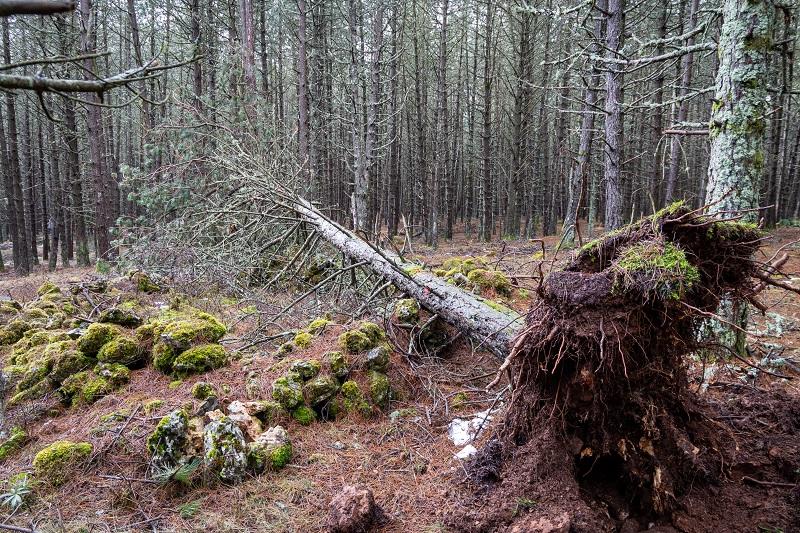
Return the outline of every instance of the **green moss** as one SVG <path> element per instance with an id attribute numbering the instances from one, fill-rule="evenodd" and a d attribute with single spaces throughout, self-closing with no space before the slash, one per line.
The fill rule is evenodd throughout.
<path id="1" fill-rule="evenodd" d="M 305 426 L 311 425 L 316 419 L 316 413 L 310 408 L 306 406 L 302 405 L 291 412 L 292 418 L 302 425 Z"/>
<path id="2" fill-rule="evenodd" d="M 62 401 L 65 405 L 69 405 L 75 401 L 79 401 L 79 394 L 87 382 L 94 376 L 90 371 L 81 371 L 70 376 L 63 381 L 60 388 L 57 391 Z"/>
<path id="3" fill-rule="evenodd" d="M 179 355 L 174 361 L 172 368 L 173 373 L 179 377 L 183 377 L 219 368 L 227 364 L 228 360 L 228 356 L 224 348 L 218 344 L 205 344 L 188 349 Z"/>
<path id="4" fill-rule="evenodd" d="M 294 344 L 299 348 L 304 349 L 310 347 L 313 339 L 311 333 L 304 331 L 299 331 L 295 336 L 293 340 Z"/>
<path id="5" fill-rule="evenodd" d="M 349 374 L 349 363 L 346 356 L 341 351 L 336 351 L 332 352 L 329 352 L 324 356 L 330 368 L 331 374 L 341 381 L 347 378 Z"/>
<path id="6" fill-rule="evenodd" d="M 403 265 L 402 266 L 403 270 L 410 276 L 414 276 L 422 271 L 423 269 L 421 266 L 413 264 L 405 264 Z"/>
<path id="7" fill-rule="evenodd" d="M 476 268 L 470 271 L 467 276 L 468 281 L 472 286 L 481 290 L 492 289 L 500 295 L 509 296 L 511 293 L 511 285 L 507 276 L 503 273 L 499 271 Z"/>
<path id="8" fill-rule="evenodd" d="M 357 412 L 368 416 L 371 412 L 371 408 L 363 392 L 355 381 L 349 380 L 342 384 L 341 393 L 344 400 L 344 405 L 347 412 Z"/>
<path id="9" fill-rule="evenodd" d="M 289 354 L 295 351 L 296 346 L 291 340 L 280 345 L 276 351 L 275 356 L 279 358 Z"/>
<path id="10" fill-rule="evenodd" d="M 144 344 L 151 345 L 155 340 L 155 333 L 156 325 L 153 323 L 148 323 L 140 326 L 135 329 L 134 333 L 134 337 L 140 344 Z"/>
<path id="11" fill-rule="evenodd" d="M 264 433 L 254 442 L 248 443 L 248 467 L 258 475 L 268 469 L 273 471 L 277 471 L 283 468 L 291 460 L 293 453 L 292 444 L 285 429 L 280 426 L 276 426 L 268 430 Z"/>
<path id="12" fill-rule="evenodd" d="M 44 283 L 37 289 L 37 295 L 42 296 L 49 294 L 61 294 L 61 289 L 50 281 L 49 280 Z"/>
<path id="13" fill-rule="evenodd" d="M 121 328 L 111 324 L 92 323 L 78 340 L 77 346 L 84 354 L 90 357 L 95 357 L 104 345 L 122 334 Z"/>
<path id="14" fill-rule="evenodd" d="M 12 396 L 8 401 L 6 407 L 10 408 L 16 406 L 25 401 L 42 398 L 52 390 L 51 383 L 47 380 L 41 380 L 32 386 Z"/>
<path id="15" fill-rule="evenodd" d="M 373 342 L 368 335 L 359 330 L 351 330 L 343 332 L 339 337 L 338 340 L 339 345 L 344 352 L 350 354 L 357 354 L 366 351 L 374 346 Z"/>
<path id="16" fill-rule="evenodd" d="M 331 321 L 325 318 L 320 317 L 311 321 L 306 328 L 307 331 L 315 335 L 321 333 L 326 327 L 332 323 Z"/>
<path id="17" fill-rule="evenodd" d="M 165 342 L 160 341 L 153 346 L 153 364 L 155 368 L 163 373 L 168 374 L 172 372 L 173 364 L 177 356 L 176 350 L 171 346 Z"/>
<path id="18" fill-rule="evenodd" d="M 292 411 L 304 402 L 302 391 L 302 387 L 301 383 L 289 376 L 283 376 L 274 381 L 272 387 L 272 397 L 284 408 L 288 411 Z"/>
<path id="19" fill-rule="evenodd" d="M 675 245 L 669 242 L 662 244 L 655 242 L 646 242 L 637 244 L 626 249 L 620 254 L 615 263 L 615 268 L 623 277 L 623 282 L 628 283 L 628 277 L 644 276 L 647 283 L 652 283 L 654 288 L 661 298 L 679 300 L 685 291 L 689 289 L 699 281 L 700 274 L 697 268 L 688 261 L 684 252 Z"/>
<path id="20" fill-rule="evenodd" d="M 396 302 L 394 308 L 394 316 L 397 321 L 403 324 L 416 324 L 419 320 L 420 307 L 417 301 L 411 298 L 403 299 Z"/>
<path id="21" fill-rule="evenodd" d="M 172 321 L 170 321 L 163 325 L 159 334 L 169 339 L 174 344 L 178 346 L 187 347 L 196 342 L 205 342 L 214 343 L 221 339 L 226 333 L 226 328 L 221 322 L 211 315 L 203 312 L 197 312 L 190 318 Z"/>
<path id="22" fill-rule="evenodd" d="M 143 404 L 143 409 L 146 415 L 151 415 L 160 409 L 165 405 L 165 401 L 161 399 L 153 399 L 148 401 Z"/>
<path id="23" fill-rule="evenodd" d="M 92 444 L 85 442 L 76 443 L 64 440 L 54 442 L 37 453 L 33 461 L 34 473 L 37 479 L 55 486 L 61 485 L 70 478 L 75 468 L 93 452 Z"/>
<path id="24" fill-rule="evenodd" d="M 371 322 L 362 322 L 359 327 L 358 330 L 365 334 L 370 340 L 373 346 L 375 346 L 386 339 L 385 331 L 378 324 Z"/>
<path id="25" fill-rule="evenodd" d="M 481 300 L 488 306 L 493 309 L 501 313 L 508 315 L 518 315 L 515 311 L 504 305 L 498 302 L 488 299 Z"/>
<path id="26" fill-rule="evenodd" d="M 178 388 L 183 385 L 183 380 L 179 379 L 178 379 L 171 381 L 168 385 L 168 389 L 170 390 L 174 390 Z"/>
<path id="27" fill-rule="evenodd" d="M 11 429 L 9 436 L 0 445 L 0 462 L 4 461 L 9 456 L 19 450 L 28 438 L 27 434 L 20 426 L 16 426 Z"/>
<path id="28" fill-rule="evenodd" d="M 54 360 L 53 367 L 48 377 L 53 383 L 58 384 L 62 382 L 70 376 L 81 371 L 89 368 L 94 365 L 94 360 L 88 357 L 82 352 L 76 348 L 74 341 L 61 341 L 63 342 L 51 344 L 45 352 L 46 354 L 56 346 L 60 347 L 60 353 L 54 356 Z"/>
<path id="29" fill-rule="evenodd" d="M 196 399 L 203 401 L 210 397 L 218 395 L 216 390 L 214 386 L 210 383 L 203 381 L 199 381 L 192 386 L 191 392 L 192 396 Z"/>
<path id="30" fill-rule="evenodd" d="M 5 345 L 12 345 L 22 338 L 26 331 L 30 330 L 33 326 L 22 320 L 18 319 L 14 319 L 4 326 L 0 327 L 0 346 Z"/>
<path id="31" fill-rule="evenodd" d="M 134 272 L 129 275 L 131 280 L 135 285 L 138 291 L 146 293 L 150 293 L 157 292 L 161 290 L 160 286 L 153 282 L 149 276 L 142 272 Z"/>
<path id="32" fill-rule="evenodd" d="M 129 367 L 133 367 L 143 362 L 143 357 L 138 344 L 133 338 L 125 336 L 119 336 L 104 344 L 100 349 L 97 355 L 99 361 L 110 363 L 118 363 Z"/>
<path id="33" fill-rule="evenodd" d="M 373 403 L 381 408 L 385 408 L 388 404 L 391 397 L 391 390 L 388 376 L 382 373 L 374 371 L 369 372 L 370 394 Z"/>

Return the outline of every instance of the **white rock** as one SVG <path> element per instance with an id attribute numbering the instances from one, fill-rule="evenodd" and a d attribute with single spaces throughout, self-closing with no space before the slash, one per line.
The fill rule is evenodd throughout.
<path id="1" fill-rule="evenodd" d="M 463 448 L 458 452 L 455 455 L 456 458 L 461 460 L 466 459 L 477 453 L 478 450 L 472 445 L 470 444 Z"/>

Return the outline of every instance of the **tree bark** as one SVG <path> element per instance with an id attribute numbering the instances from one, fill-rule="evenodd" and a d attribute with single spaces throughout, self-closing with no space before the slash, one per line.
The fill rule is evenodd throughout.
<path id="1" fill-rule="evenodd" d="M 622 136 L 623 74 L 624 67 L 613 61 L 618 59 L 622 44 L 624 20 L 624 0 L 608 0 L 608 10 L 606 36 L 606 44 L 607 56 L 610 60 L 606 66 L 605 141 L 604 153 L 605 161 L 604 183 L 605 187 L 605 218 L 604 222 L 606 230 L 613 230 L 619 228 L 622 224 L 621 165 Z"/>

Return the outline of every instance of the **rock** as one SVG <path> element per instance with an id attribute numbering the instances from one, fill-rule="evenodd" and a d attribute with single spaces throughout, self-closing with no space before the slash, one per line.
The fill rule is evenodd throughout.
<path id="1" fill-rule="evenodd" d="M 292 418 L 302 425 L 305 426 L 311 425 L 316 419 L 316 413 L 310 408 L 304 405 L 299 406 L 292 413 Z"/>
<path id="2" fill-rule="evenodd" d="M 259 474 L 267 470 L 277 471 L 284 467 L 291 459 L 293 451 L 290 439 L 287 431 L 282 426 L 275 426 L 258 436 L 256 440 L 248 444 L 248 467 L 256 473 Z"/>
<path id="3" fill-rule="evenodd" d="M 19 426 L 14 426 L 6 438 L 2 442 L 0 445 L 0 462 L 5 461 L 6 458 L 16 452 L 27 441 L 28 437 L 27 433 Z"/>
<path id="4" fill-rule="evenodd" d="M 571 525 L 571 520 L 568 513 L 564 512 L 556 516 L 543 516 L 545 517 L 528 516 L 513 525 L 511 529 L 511 533 L 527 533 L 531 532 L 544 533 L 569 533 Z"/>
<path id="5" fill-rule="evenodd" d="M 142 325 L 142 319 L 132 311 L 125 309 L 115 307 L 113 308 L 107 309 L 99 315 L 98 322 L 114 324 L 127 327 L 136 327 Z"/>
<path id="6" fill-rule="evenodd" d="M 43 283 L 37 290 L 37 294 L 41 297 L 50 294 L 61 294 L 61 289 L 54 284 L 48 280 Z"/>
<path id="7" fill-rule="evenodd" d="M 243 480 L 246 472 L 247 464 L 247 448 L 243 434 L 235 422 L 226 416 L 207 424 L 204 430 L 204 461 L 206 466 L 218 475 L 221 480 L 227 483 L 237 483 Z"/>
<path id="8" fill-rule="evenodd" d="M 133 338 L 125 336 L 119 336 L 106 343 L 102 346 L 97 354 L 98 361 L 112 363 L 117 363 L 131 368 L 139 366 L 144 363 L 143 355 L 137 343 Z"/>
<path id="9" fill-rule="evenodd" d="M 350 380 L 345 382 L 341 388 L 342 395 L 344 399 L 344 405 L 347 412 L 358 412 L 364 415 L 369 415 L 371 412 L 371 408 L 363 392 L 355 381 Z"/>
<path id="10" fill-rule="evenodd" d="M 340 381 L 346 380 L 350 372 L 349 363 L 346 356 L 341 351 L 336 351 L 332 352 L 329 352 L 324 356 L 330 368 L 331 374 Z"/>
<path id="11" fill-rule="evenodd" d="M 344 352 L 350 354 L 356 354 L 361 353 L 373 347 L 374 345 L 371 339 L 364 333 L 358 330 L 350 330 L 344 332 L 339 336 L 338 341 L 339 345 Z"/>
<path id="12" fill-rule="evenodd" d="M 386 339 L 385 331 L 378 325 L 372 322 L 364 322 L 359 326 L 358 330 L 366 335 L 370 340 L 373 346 L 377 346 L 378 344 Z"/>
<path id="13" fill-rule="evenodd" d="M 217 396 L 217 392 L 212 384 L 204 381 L 199 381 L 194 384 L 191 390 L 191 393 L 194 398 L 200 400 L 205 400 L 213 396 Z"/>
<path id="14" fill-rule="evenodd" d="M 469 444 L 463 448 L 455 454 L 455 458 L 463 460 L 475 455 L 478 451 L 473 445 Z"/>
<path id="15" fill-rule="evenodd" d="M 370 395 L 373 403 L 381 408 L 383 408 L 387 406 L 391 397 L 391 390 L 388 376 L 382 373 L 374 371 L 369 371 Z"/>
<path id="16" fill-rule="evenodd" d="M 313 359 L 309 360 L 302 360 L 294 362 L 290 367 L 289 372 L 297 375 L 304 381 L 311 379 L 318 375 L 321 369 L 321 365 L 319 361 Z"/>
<path id="17" fill-rule="evenodd" d="M 188 417 L 183 410 L 175 410 L 162 418 L 151 435 L 147 438 L 147 448 L 152 457 L 151 464 L 154 468 L 170 468 L 176 466 L 182 457 L 188 438 Z"/>
<path id="18" fill-rule="evenodd" d="M 189 349 L 177 356 L 172 365 L 172 373 L 179 377 L 186 377 L 194 374 L 201 373 L 218 368 L 226 365 L 228 361 L 228 356 L 224 348 L 218 344 L 204 344 Z"/>
<path id="19" fill-rule="evenodd" d="M 419 320 L 420 307 L 418 303 L 415 299 L 410 298 L 406 299 L 402 299 L 396 302 L 394 308 L 394 316 L 397 322 L 408 325 L 416 324 Z"/>
<path id="20" fill-rule="evenodd" d="M 305 394 L 309 404 L 315 407 L 324 406 L 335 396 L 339 389 L 338 383 L 333 377 L 326 375 L 321 375 L 310 381 L 304 387 Z"/>
<path id="21" fill-rule="evenodd" d="M 302 385 L 290 376 L 284 376 L 277 379 L 273 383 L 272 397 L 284 408 L 288 411 L 292 411 L 303 403 Z"/>
<path id="22" fill-rule="evenodd" d="M 333 498 L 329 505 L 329 512 L 327 522 L 327 527 L 331 533 L 365 533 L 369 531 L 376 519 L 378 511 L 372 491 L 362 484 L 353 486 L 345 486 L 338 495 Z"/>
<path id="23" fill-rule="evenodd" d="M 76 443 L 62 439 L 49 445 L 37 453 L 33 461 L 34 474 L 38 480 L 56 486 L 62 485 L 69 478 L 80 462 L 86 459 L 93 450 L 92 444 L 85 442 Z"/>
<path id="24" fill-rule="evenodd" d="M 256 440 L 262 434 L 263 429 L 259 420 L 251 415 L 246 407 L 241 401 L 235 400 L 229 404 L 227 410 L 229 418 L 236 423 L 250 441 Z"/>
<path id="25" fill-rule="evenodd" d="M 312 334 L 306 331 L 300 331 L 294 336 L 293 343 L 299 348 L 304 349 L 309 348 L 313 340 Z"/>
<path id="26" fill-rule="evenodd" d="M 366 369 L 385 373 L 389 364 L 390 350 L 385 345 L 381 345 L 370 350 L 366 355 L 366 359 L 364 365 Z"/>
<path id="27" fill-rule="evenodd" d="M 216 396 L 210 396 L 206 398 L 197 410 L 194 416 L 202 416 L 206 415 L 211 412 L 220 410 L 221 408 L 220 402 Z"/>
<path id="28" fill-rule="evenodd" d="M 115 338 L 121 335 L 121 331 L 119 327 L 111 324 L 94 323 L 89 325 L 81 337 L 77 340 L 77 347 L 86 355 L 90 357 L 95 357 L 103 346 Z"/>

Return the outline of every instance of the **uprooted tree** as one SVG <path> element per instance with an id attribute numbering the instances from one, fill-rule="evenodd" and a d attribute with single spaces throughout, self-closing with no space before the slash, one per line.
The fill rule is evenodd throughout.
<path id="1" fill-rule="evenodd" d="M 512 479 L 522 456 L 547 454 L 550 467 L 536 469 L 541 480 L 558 471 L 564 491 L 581 501 L 580 493 L 595 479 L 613 480 L 617 491 L 645 517 L 667 513 L 690 484 L 716 478 L 724 461 L 719 432 L 703 414 L 703 407 L 687 389 L 686 357 L 719 347 L 697 334 L 715 314 L 720 299 L 745 301 L 764 311 L 757 293 L 772 285 L 798 291 L 778 279 L 785 256 L 759 261 L 754 256 L 767 236 L 752 224 L 720 214 L 713 217 L 677 204 L 582 247 L 565 269 L 548 274 L 540 283 L 538 300 L 523 325 L 519 316 L 501 311 L 479 297 L 450 284 L 407 259 L 397 250 L 391 252 L 368 242 L 296 194 L 283 189 L 256 170 L 236 173 L 228 188 L 203 198 L 216 207 L 185 211 L 180 220 L 160 228 L 161 237 L 131 251 L 130 256 L 174 273 L 189 270 L 193 279 L 208 275 L 240 290 L 256 277 L 262 286 L 273 287 L 287 277 L 305 282 L 292 304 L 310 300 L 343 278 L 354 291 L 364 287 L 359 298 L 364 302 L 391 284 L 504 360 L 502 370 L 511 369 L 513 392 L 500 437 L 483 455 L 486 462 L 516 465 L 509 472 Z M 311 266 L 322 266 L 311 282 L 303 273 Z M 252 206 L 243 215 L 238 206 Z M 246 276 L 230 276 L 243 269 Z"/>

